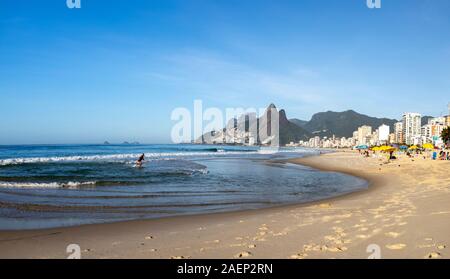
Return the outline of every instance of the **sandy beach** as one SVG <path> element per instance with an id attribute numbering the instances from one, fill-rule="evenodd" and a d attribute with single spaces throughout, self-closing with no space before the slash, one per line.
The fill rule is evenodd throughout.
<path id="1" fill-rule="evenodd" d="M 384 158 L 364 158 L 355 152 L 348 151 L 292 160 L 292 162 L 327 171 L 342 172 L 363 178 L 370 182 L 369 190 L 359 192 L 320 202 L 249 211 L 126 222 L 41 230 L 0 232 L 0 258 L 67 258 L 66 247 L 70 244 L 79 244 L 82 258 L 200 258 L 303 259 L 326 258 L 367 258 L 372 254 L 366 251 L 369 245 L 378 245 L 382 258 L 450 258 L 450 191 L 449 162 L 418 158 L 414 159 L 402 158 L 386 165 Z"/>

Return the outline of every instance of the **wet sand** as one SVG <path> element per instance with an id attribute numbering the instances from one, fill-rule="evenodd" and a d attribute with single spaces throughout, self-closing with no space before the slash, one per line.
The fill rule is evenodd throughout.
<path id="1" fill-rule="evenodd" d="M 450 258 L 449 244 L 450 240 L 450 162 L 401 158 L 397 161 L 387 164 L 385 158 L 363 158 L 358 153 L 348 151 L 292 160 L 293 163 L 299 163 L 326 171 L 337 171 L 364 178 L 370 182 L 369 190 L 359 192 L 321 202 L 239 212 L 169 218 L 82 226 L 67 228 L 40 230 L 0 232 L 0 258 L 64 258 L 68 256 L 66 249 L 69 244 L 79 244 L 82 258 L 248 258 L 254 259 L 267 258 L 298 259 L 321 258 L 368 258 L 373 252 L 367 252 L 368 248 L 379 247 L 381 258 Z"/>

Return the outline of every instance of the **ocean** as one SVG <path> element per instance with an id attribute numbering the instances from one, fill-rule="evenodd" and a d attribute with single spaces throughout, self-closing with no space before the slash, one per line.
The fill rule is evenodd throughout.
<path id="1" fill-rule="evenodd" d="M 366 189 L 368 184 L 364 180 L 340 173 L 324 172 L 289 163 L 287 159 L 318 154 L 319 150 L 299 148 L 282 148 L 277 150 L 255 147 L 200 145 L 123 145 L 36 145 L 0 146 L 0 230 L 12 230 L 46 228 L 152 218 L 264 208 L 287 204 L 294 204 L 320 200 Z M 147 158 L 141 169 L 135 166 L 135 161 L 143 152 Z"/>

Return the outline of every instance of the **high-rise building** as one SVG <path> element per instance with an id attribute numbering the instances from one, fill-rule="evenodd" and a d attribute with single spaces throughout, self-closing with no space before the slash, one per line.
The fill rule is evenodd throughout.
<path id="1" fill-rule="evenodd" d="M 388 125 L 382 124 L 378 129 L 378 141 L 381 143 L 387 143 L 385 142 L 389 141 L 390 127 Z"/>
<path id="2" fill-rule="evenodd" d="M 414 139 L 421 136 L 421 114 L 417 113 L 404 113 L 403 116 L 403 130 L 404 140 L 406 144 L 414 144 L 415 140 Z"/>
<path id="3" fill-rule="evenodd" d="M 445 125 L 446 120 L 445 117 L 436 117 L 438 118 L 434 118 L 430 119 L 426 125 L 422 126 L 421 133 L 422 137 L 428 142 L 437 143 L 440 139 L 440 137 L 443 130 L 446 126 Z"/>
<path id="4" fill-rule="evenodd" d="M 358 142 L 360 145 L 364 144 L 368 144 L 367 138 L 371 136 L 372 134 L 372 127 L 365 125 L 358 128 Z"/>
<path id="5" fill-rule="evenodd" d="M 394 127 L 395 141 L 397 143 L 404 143 L 403 128 L 403 122 L 397 122 Z"/>
<path id="6" fill-rule="evenodd" d="M 396 141 L 395 142 L 396 137 L 395 133 L 391 133 L 390 135 L 389 133 L 389 143 L 395 143 Z"/>
<path id="7" fill-rule="evenodd" d="M 321 137 L 318 136 L 314 137 L 314 147 L 320 147 L 320 138 Z"/>

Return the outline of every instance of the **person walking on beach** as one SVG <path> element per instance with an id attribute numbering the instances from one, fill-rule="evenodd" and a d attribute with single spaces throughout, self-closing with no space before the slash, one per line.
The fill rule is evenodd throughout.
<path id="1" fill-rule="evenodd" d="M 142 154 L 136 162 L 136 166 L 138 167 L 142 167 L 143 162 L 145 159 L 145 154 Z"/>

